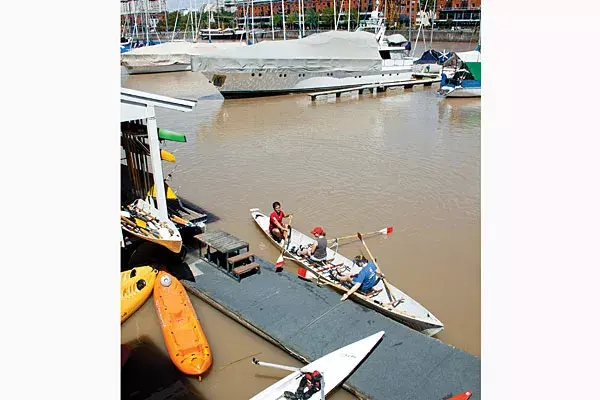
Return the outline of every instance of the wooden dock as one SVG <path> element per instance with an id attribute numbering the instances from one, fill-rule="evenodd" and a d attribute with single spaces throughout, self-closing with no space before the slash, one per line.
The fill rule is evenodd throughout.
<path id="1" fill-rule="evenodd" d="M 182 281 L 187 290 L 248 329 L 305 363 L 312 361 L 338 348 L 381 330 L 386 331 L 383 340 L 363 363 L 345 382 L 343 387 L 361 399 L 440 400 L 468 390 L 473 392 L 472 400 L 481 400 L 480 359 L 433 338 L 426 336 L 372 310 L 350 300 L 340 302 L 341 295 L 327 286 L 321 286 L 301 279 L 285 270 L 277 273 L 273 264 L 256 257 L 262 273 L 249 275 L 238 281 L 221 272 L 216 265 L 198 258 L 197 252 L 189 252 L 186 261 L 193 277 Z"/>
<path id="2" fill-rule="evenodd" d="M 320 96 L 326 96 L 334 93 L 339 98 L 343 92 L 344 93 L 358 91 L 358 95 L 362 95 L 366 90 L 375 95 L 379 91 L 383 92 L 390 88 L 402 87 L 407 88 L 411 88 L 416 85 L 430 86 L 434 83 L 441 81 L 441 78 L 430 77 L 425 79 L 415 79 L 399 81 L 386 82 L 376 83 L 377 84 L 362 85 L 324 91 L 310 93 L 307 95 L 311 97 L 311 101 L 315 101 Z"/>

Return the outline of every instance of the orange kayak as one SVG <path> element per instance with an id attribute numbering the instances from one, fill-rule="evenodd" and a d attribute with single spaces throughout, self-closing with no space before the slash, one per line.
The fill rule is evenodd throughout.
<path id="1" fill-rule="evenodd" d="M 189 298 L 184 287 L 176 278 L 164 271 L 160 271 L 155 282 L 153 295 L 155 307 L 160 323 L 167 349 L 172 361 L 181 372 L 191 375 L 199 375 L 205 372 L 212 364 L 212 354 L 208 342 Z"/>
<path id="2" fill-rule="evenodd" d="M 448 399 L 446 400 L 467 400 L 471 397 L 472 393 L 471 391 L 466 391 L 466 392 L 459 394 Z"/>

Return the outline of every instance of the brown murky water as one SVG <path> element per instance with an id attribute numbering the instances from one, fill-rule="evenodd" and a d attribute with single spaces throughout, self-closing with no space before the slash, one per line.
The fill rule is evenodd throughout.
<path id="1" fill-rule="evenodd" d="M 445 323 L 445 331 L 437 336 L 440 340 L 480 357 L 480 99 L 442 99 L 435 95 L 438 85 L 429 88 L 400 89 L 373 96 L 344 95 L 337 101 L 333 98 L 312 103 L 307 95 L 292 95 L 248 100 L 200 101 L 192 113 L 157 110 L 157 125 L 187 134 L 188 143 L 167 143 L 165 147 L 177 156 L 177 168 L 170 183 L 180 197 L 195 203 L 220 218 L 207 229 L 224 229 L 249 242 L 253 251 L 265 259 L 275 260 L 278 254 L 251 220 L 248 209 L 255 207 L 269 213 L 272 201 L 279 200 L 285 212 L 294 212 L 294 226 L 307 233 L 316 225 L 323 226 L 329 238 L 395 226 L 392 236 L 368 239 L 368 244 L 390 281 L 421 303 Z M 188 380 L 203 398 L 222 399 L 247 399 L 284 376 L 286 372 L 251 365 L 251 357 L 233 362 L 256 353 L 265 361 L 298 366 L 299 362 L 191 295 L 194 306 L 213 349 L 214 365 L 201 383 Z M 124 83 L 126 87 L 179 97 L 199 97 L 213 90 L 206 81 L 188 73 L 130 76 Z M 122 343 L 144 336 L 166 352 L 152 302 L 147 302 L 122 328 Z M 351 257 L 362 252 L 362 246 L 355 242 L 340 247 L 341 253 Z M 467 51 L 474 45 L 443 43 L 433 47 Z M 354 398 L 349 393 L 339 390 L 328 398 L 340 400 Z M 173 164 L 164 163 L 165 174 L 173 170 Z M 286 262 L 286 268 L 295 273 L 294 264 Z"/>

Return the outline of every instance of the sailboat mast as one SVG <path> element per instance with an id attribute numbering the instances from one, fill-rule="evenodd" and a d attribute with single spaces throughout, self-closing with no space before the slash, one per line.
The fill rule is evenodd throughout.
<path id="1" fill-rule="evenodd" d="M 283 35 L 285 41 L 287 39 L 286 35 L 286 31 L 285 14 L 285 5 L 284 0 L 280 0 L 282 1 L 282 15 L 283 31 Z"/>
<path id="2" fill-rule="evenodd" d="M 251 16 L 252 34 L 252 44 L 256 43 L 255 42 L 255 35 L 254 16 L 254 11 L 253 4 L 254 0 L 251 0 Z"/>
<path id="3" fill-rule="evenodd" d="M 412 11 L 413 1 L 411 0 L 409 2 L 409 36 L 408 41 L 411 42 L 412 30 Z"/>
<path id="4" fill-rule="evenodd" d="M 350 27 L 351 11 L 351 0 L 348 0 L 347 19 L 347 28 L 348 32 L 350 31 Z"/>
<path id="5" fill-rule="evenodd" d="M 208 33 L 209 43 L 212 43 L 211 30 L 212 11 L 212 8 L 209 7 L 208 11 Z"/>
<path id="6" fill-rule="evenodd" d="M 146 41 L 146 46 L 149 46 L 150 41 L 149 38 L 149 9 L 148 11 L 149 5 L 148 0 L 146 0 L 145 5 L 145 21 Z"/>
<path id="7" fill-rule="evenodd" d="M 300 28 L 302 32 L 301 36 L 304 37 L 305 37 L 305 23 L 304 4 L 304 0 L 300 0 L 300 4 L 301 20 L 301 26 L 299 26 L 299 30 Z"/>
<path id="8" fill-rule="evenodd" d="M 272 0 L 270 0 L 270 10 L 271 20 L 272 36 L 272 40 L 275 40 L 274 31 L 273 14 L 273 5 Z"/>
<path id="9" fill-rule="evenodd" d="M 176 32 L 177 24 L 178 24 L 179 8 L 177 11 L 175 23 L 174 24 L 172 37 L 171 41 L 174 41 L 174 37 Z"/>
<path id="10" fill-rule="evenodd" d="M 341 0 L 340 3 L 340 12 L 339 12 L 337 20 L 335 20 L 335 30 L 337 30 L 337 27 L 341 18 L 342 10 L 344 4 L 344 0 Z"/>
<path id="11" fill-rule="evenodd" d="M 337 30 L 336 8 L 336 0 L 333 0 L 333 18 L 335 25 L 334 30 L 338 31 Z"/>
<path id="12" fill-rule="evenodd" d="M 432 10 L 431 21 L 431 35 L 430 44 L 430 48 L 432 48 L 433 37 L 434 33 L 434 24 L 436 9 L 436 0 L 434 0 L 433 11 Z"/>

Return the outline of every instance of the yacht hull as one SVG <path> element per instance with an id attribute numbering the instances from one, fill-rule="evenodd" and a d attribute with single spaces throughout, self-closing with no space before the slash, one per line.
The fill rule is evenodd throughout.
<path id="1" fill-rule="evenodd" d="M 389 68 L 383 68 L 379 70 L 359 72 L 344 72 L 340 71 L 330 72 L 326 71 L 320 72 L 303 72 L 295 70 L 283 70 L 271 71 L 259 70 L 252 72 L 220 72 L 208 71 L 203 73 L 206 77 L 220 92 L 226 98 L 255 97 L 319 91 L 340 89 L 357 86 L 371 84 L 403 81 L 412 79 L 412 66 L 408 65 L 403 67 Z"/>

